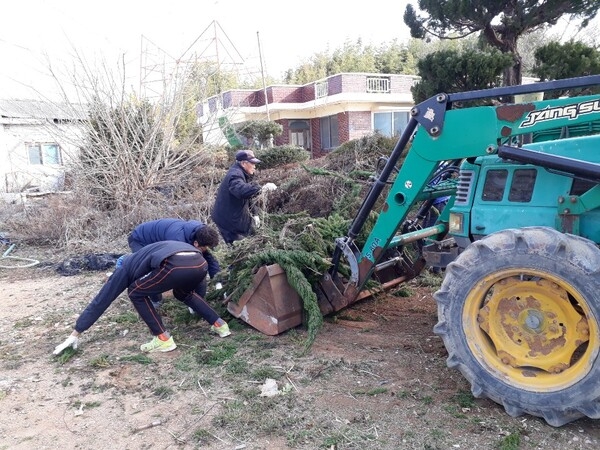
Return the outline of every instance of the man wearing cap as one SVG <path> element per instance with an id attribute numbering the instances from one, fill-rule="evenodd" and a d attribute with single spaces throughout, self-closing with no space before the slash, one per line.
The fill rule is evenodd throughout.
<path id="1" fill-rule="evenodd" d="M 236 153 L 236 161 L 230 168 L 220 184 L 211 216 L 226 243 L 230 244 L 247 236 L 251 233 L 253 223 L 256 228 L 261 224 L 257 211 L 251 210 L 250 200 L 262 191 L 272 191 L 278 187 L 273 183 L 267 183 L 262 187 L 252 180 L 257 164 L 261 162 L 251 150 L 241 150 Z"/>

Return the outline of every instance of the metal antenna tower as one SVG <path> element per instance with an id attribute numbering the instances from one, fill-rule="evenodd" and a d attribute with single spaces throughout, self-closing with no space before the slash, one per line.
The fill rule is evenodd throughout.
<path id="1" fill-rule="evenodd" d="M 179 57 L 175 57 L 169 54 L 145 36 L 141 36 L 140 75 L 140 96 L 147 98 L 156 98 L 165 95 L 174 83 L 178 82 L 196 63 L 213 62 L 216 68 L 215 79 L 219 83 L 221 72 L 225 70 L 239 75 L 240 69 L 244 67 L 245 61 L 231 40 L 218 22 L 213 20 L 191 44 L 183 51 Z M 219 93 L 222 86 L 217 86 Z"/>

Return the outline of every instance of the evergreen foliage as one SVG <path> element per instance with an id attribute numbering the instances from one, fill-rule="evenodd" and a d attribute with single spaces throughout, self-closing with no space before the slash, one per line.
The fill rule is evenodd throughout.
<path id="1" fill-rule="evenodd" d="M 356 42 L 346 41 L 342 47 L 331 52 L 318 52 L 295 68 L 287 71 L 284 78 L 284 82 L 290 84 L 306 84 L 340 73 L 351 73 L 355 72 L 395 74 L 415 74 L 417 56 L 413 50 L 421 49 L 409 44 L 401 44 L 396 40 L 378 47 L 364 44 L 359 38 Z"/>
<path id="2" fill-rule="evenodd" d="M 339 214 L 333 214 L 327 218 L 314 219 L 306 215 L 296 215 L 288 216 L 282 215 L 270 217 L 268 225 L 260 233 L 235 243 L 220 259 L 230 268 L 227 280 L 223 280 L 225 292 L 231 292 L 230 301 L 237 302 L 245 291 L 251 286 L 253 278 L 260 267 L 264 265 L 278 264 L 285 270 L 288 282 L 298 293 L 306 313 L 306 323 L 308 334 L 304 349 L 309 349 L 322 325 L 323 320 L 314 288 L 329 268 L 331 263 L 329 259 L 335 248 L 335 239 L 346 234 L 351 221 Z M 372 213 L 356 241 L 358 245 L 364 245 L 378 215 Z M 348 267 L 341 263 L 339 273 L 343 276 L 349 276 L 350 272 Z M 207 300 L 215 300 L 221 291 L 215 291 L 207 296 Z"/>
<path id="3" fill-rule="evenodd" d="M 419 15 L 412 4 L 407 5 L 404 14 L 404 23 L 410 27 L 412 37 L 421 39 L 430 36 L 445 39 L 458 39 L 475 34 L 480 34 L 489 45 L 512 57 L 512 64 L 504 72 L 504 85 L 521 85 L 521 58 L 518 51 L 517 42 L 520 37 L 528 32 L 539 28 L 547 24 L 555 25 L 560 18 L 566 16 L 582 20 L 582 27 L 587 26 L 588 22 L 594 17 L 600 8 L 600 2 L 593 0 L 479 0 L 472 1 L 455 0 L 418 0 L 418 7 L 426 15 Z"/>
<path id="4" fill-rule="evenodd" d="M 262 120 L 254 120 L 252 121 L 246 121 L 234 125 L 235 131 L 240 135 L 244 137 L 249 147 L 255 147 L 259 148 L 262 146 L 266 146 L 270 139 L 282 134 L 283 128 L 280 124 L 272 121 Z"/>
<path id="5" fill-rule="evenodd" d="M 323 319 L 318 304 L 316 295 L 313 287 L 329 267 L 329 261 L 322 256 L 324 253 L 322 247 L 324 243 L 318 232 L 314 235 L 310 230 L 310 218 L 305 217 L 303 221 L 314 240 L 306 238 L 301 242 L 297 241 L 293 236 L 280 235 L 273 229 L 266 230 L 261 234 L 236 242 L 228 251 L 224 261 L 230 266 L 229 276 L 224 285 L 225 290 L 232 293 L 230 301 L 237 302 L 248 287 L 250 287 L 255 273 L 262 265 L 278 264 L 285 270 L 288 282 L 295 289 L 302 301 L 306 316 L 308 335 L 305 345 L 305 351 L 310 348 L 322 324 Z M 296 228 L 300 223 L 297 217 L 292 219 Z M 264 249 L 257 252 L 258 247 Z M 305 251 L 304 245 L 310 250 Z M 314 244 L 312 248 L 310 242 Z"/>
<path id="6" fill-rule="evenodd" d="M 561 79 L 589 75 L 600 74 L 600 51 L 596 48 L 587 45 L 581 42 L 571 40 L 563 44 L 555 41 L 538 48 L 535 52 L 535 57 L 536 61 L 533 71 L 542 81 Z M 566 95 L 579 95 L 599 92 L 598 88 L 592 89 L 588 89 L 582 90 L 577 90 L 577 92 L 571 92 L 557 91 L 545 93 L 545 98 L 555 98 Z"/>
<path id="7" fill-rule="evenodd" d="M 308 160 L 310 156 L 308 152 L 304 148 L 291 145 L 284 145 L 270 148 L 256 152 L 256 156 L 261 160 L 260 166 L 260 170 L 264 170 L 273 168 L 287 164 L 298 162 L 303 162 Z"/>
<path id="8" fill-rule="evenodd" d="M 225 291 L 231 294 L 230 300 L 236 303 L 252 282 L 254 275 L 262 265 L 277 263 L 285 270 L 290 284 L 298 293 L 303 302 L 308 330 L 305 351 L 310 347 L 322 323 L 322 318 L 314 288 L 329 268 L 331 263 L 330 259 L 335 249 L 335 240 L 347 234 L 352 220 L 370 186 L 366 173 L 372 175 L 375 168 L 373 161 L 390 154 L 394 141 L 378 134 L 347 143 L 319 161 L 321 167 L 306 164 L 300 166 L 306 179 L 294 185 L 293 180 L 288 183 L 282 178 L 279 185 L 285 186 L 259 200 L 264 200 L 263 209 L 271 213 L 261 216 L 262 224 L 255 234 L 224 249 L 218 249 L 222 265 L 230 267 L 228 279 L 223 281 Z M 323 190 L 340 192 L 334 196 L 324 217 L 310 216 L 303 207 L 301 212 L 294 214 L 287 212 L 283 213 L 272 210 L 277 195 L 290 196 L 295 188 L 302 189 L 308 188 L 311 194 L 310 202 L 319 202 Z M 357 245 L 363 246 L 377 218 L 377 213 L 371 212 L 365 225 L 356 239 Z M 349 268 L 342 261 L 338 270 L 342 276 L 350 276 Z M 281 210 L 290 211 L 285 205 L 280 206 Z M 298 172 L 291 176 L 299 179 Z"/>
<path id="9" fill-rule="evenodd" d="M 202 59 L 194 62 L 187 75 L 186 87 L 192 97 L 202 100 L 206 99 L 232 89 L 258 89 L 263 86 L 262 81 L 256 77 L 250 76 L 246 73 L 235 70 L 224 70 L 217 60 Z M 266 81 L 268 85 L 276 81 L 270 77 L 267 77 Z"/>
<path id="10" fill-rule="evenodd" d="M 439 93 L 449 93 L 483 89 L 502 86 L 502 71 L 512 64 L 512 57 L 492 48 L 489 52 L 479 51 L 467 51 L 445 50 L 429 54 L 417 63 L 418 71 L 421 78 L 411 89 L 415 103 L 421 102 Z"/>

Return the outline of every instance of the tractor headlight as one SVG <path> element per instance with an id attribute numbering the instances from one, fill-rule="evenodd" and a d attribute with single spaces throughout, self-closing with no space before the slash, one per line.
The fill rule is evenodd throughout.
<path id="1" fill-rule="evenodd" d="M 463 232 L 463 214 L 461 213 L 450 213 L 449 218 L 449 232 L 453 234 L 462 234 Z"/>

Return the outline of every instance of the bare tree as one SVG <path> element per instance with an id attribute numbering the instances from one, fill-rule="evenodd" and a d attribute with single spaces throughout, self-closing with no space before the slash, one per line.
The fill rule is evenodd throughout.
<path id="1" fill-rule="evenodd" d="M 189 67 L 186 63 L 174 68 L 165 67 L 163 90 L 159 97 L 144 98 L 132 88 L 122 59 L 115 67 L 105 62 L 90 64 L 82 54 L 75 51 L 70 68 L 59 73 L 59 67 L 48 66 L 63 96 L 60 106 L 71 112 L 74 119 L 64 128 L 50 122 L 46 126 L 57 134 L 57 142 L 68 142 L 69 154 L 64 158 L 66 171 L 65 182 L 71 194 L 56 196 L 44 204 L 29 205 L 11 219 L 13 226 L 35 240 L 51 242 L 60 247 L 86 246 L 105 241 L 105 249 L 140 222 L 163 217 L 178 217 L 208 221 L 216 187 L 223 175 L 227 157 L 226 149 L 202 144 L 202 129 L 198 124 L 196 113 L 197 102 L 204 94 L 195 83 L 190 83 Z"/>

